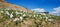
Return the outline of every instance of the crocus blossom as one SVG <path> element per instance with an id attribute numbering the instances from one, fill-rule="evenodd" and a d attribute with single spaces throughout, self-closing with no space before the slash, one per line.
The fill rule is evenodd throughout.
<path id="1" fill-rule="evenodd" d="M 16 18 L 12 21 L 19 21 L 19 18 Z"/>
<path id="2" fill-rule="evenodd" d="M 21 22 L 23 19 L 23 17 L 21 15 L 20 18 Z"/>
<path id="3" fill-rule="evenodd" d="M 10 18 L 14 17 L 13 16 L 12 12 L 10 15 Z"/>

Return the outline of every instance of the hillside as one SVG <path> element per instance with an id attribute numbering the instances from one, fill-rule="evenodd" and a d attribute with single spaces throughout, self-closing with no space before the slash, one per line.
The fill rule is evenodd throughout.
<path id="1" fill-rule="evenodd" d="M 32 11 L 27 9 L 23 7 L 12 4 L 5 2 L 5 0 L 1 0 L 0 3 L 0 8 L 9 8 L 14 10 L 18 10 L 26 12 L 32 12 Z"/>
<path id="2" fill-rule="evenodd" d="M 60 27 L 60 16 L 56 16 L 49 14 L 41 13 L 43 14 L 39 13 L 40 14 L 36 13 L 33 13 L 33 11 L 31 11 L 25 8 L 18 6 L 17 6 L 13 4 L 8 3 L 3 0 L 1 0 L 0 3 L 0 27 Z M 27 11 L 27 12 L 26 13 L 26 11 Z"/>
<path id="3" fill-rule="evenodd" d="M 35 14 L 29 13 L 28 13 L 16 10 L 4 8 L 0 8 L 0 27 L 55 27 L 59 26 L 60 25 L 60 17 L 48 14 L 42 13 L 44 14 L 37 14 L 33 13 Z M 58 25 L 58 24 L 59 24 L 59 25 Z"/>

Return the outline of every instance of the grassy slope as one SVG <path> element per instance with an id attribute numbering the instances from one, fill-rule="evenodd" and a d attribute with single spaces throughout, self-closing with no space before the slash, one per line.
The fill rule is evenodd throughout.
<path id="1" fill-rule="evenodd" d="M 60 20 L 59 18 L 60 18 L 60 17 L 57 16 L 54 16 L 54 17 L 49 17 L 49 16 L 53 16 L 53 15 L 49 15 L 48 13 L 46 16 L 50 18 L 52 18 L 55 19 L 56 21 L 53 22 L 52 23 L 48 21 L 46 21 L 46 19 L 43 18 L 42 20 L 41 17 L 44 17 L 44 15 L 41 15 L 41 14 L 32 14 L 32 13 L 25 13 L 25 12 L 18 11 L 19 13 L 24 13 L 21 15 L 26 14 L 26 16 L 23 18 L 23 20 L 21 21 L 20 20 L 16 22 L 13 21 L 15 19 L 15 17 L 18 17 L 18 15 L 17 16 L 15 16 L 12 19 L 7 14 L 5 14 L 6 12 L 5 11 L 9 11 L 11 13 L 13 12 L 15 13 L 17 10 L 5 10 L 2 8 L 2 10 L 4 10 L 4 13 L 1 12 L 1 10 L 0 10 L 0 27 L 15 27 L 16 26 L 16 27 L 41 27 L 41 26 L 44 26 L 44 27 L 56 27 L 59 23 L 56 24 L 56 21 L 59 19 Z M 28 15 L 32 15 L 30 18 Z M 38 15 L 38 16 L 34 17 L 34 15 Z M 2 15 L 3 17 L 1 17 Z M 60 22 L 59 20 L 58 22 Z M 57 25 L 55 26 L 55 25 Z M 55 22 L 55 23 L 54 23 Z"/>
<path id="2" fill-rule="evenodd" d="M 51 18 L 55 20 L 55 21 L 52 22 L 46 21 L 45 16 L 40 14 L 36 14 L 31 11 L 26 9 L 27 8 L 25 8 L 11 4 L 4 2 L 6 1 L 1 2 L 0 0 L 0 8 L 2 9 L 0 9 L 0 27 L 58 27 L 59 25 L 57 24 L 60 24 L 60 16 L 56 16 L 47 14 L 46 16 L 49 18 Z M 16 22 L 12 21 L 17 17 L 24 15 L 23 14 L 26 14 L 26 17 L 25 15 L 22 21 L 20 21 L 20 20 Z M 11 12 L 10 13 L 14 12 L 14 16 L 12 19 L 8 16 L 10 15 L 5 14 L 6 12 L 7 11 Z M 17 10 L 19 10 L 18 12 L 20 13 L 24 13 L 21 15 L 19 15 L 21 14 L 17 15 L 15 13 Z M 24 11 L 25 10 L 29 12 L 32 12 L 32 13 L 21 12 L 20 10 L 22 10 Z M 7 8 L 13 9 L 14 10 L 4 10 Z M 30 18 L 29 15 L 32 15 Z M 3 12 L 1 12 L 1 11 L 5 11 Z M 43 17 L 43 19 L 40 18 Z M 35 17 L 33 16 L 36 15 Z M 48 17 L 51 16 L 53 17 Z M 18 9 L 16 10 L 14 9 Z M 37 17 L 37 15 L 38 15 L 38 16 Z"/>

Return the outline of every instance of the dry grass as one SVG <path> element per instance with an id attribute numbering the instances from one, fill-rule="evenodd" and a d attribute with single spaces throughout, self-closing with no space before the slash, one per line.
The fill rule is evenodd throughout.
<path id="1" fill-rule="evenodd" d="M 13 23 L 13 20 L 9 19 L 10 20 L 6 20 L 0 23 L 0 27 L 41 27 L 41 25 L 36 26 L 38 25 L 36 24 L 35 23 L 36 20 L 28 18 L 25 20 L 22 21 L 24 22 L 17 22 L 17 25 L 14 21 Z M 47 26 L 46 22 L 43 21 L 42 23 L 42 27 L 60 27 L 60 23 L 58 22 L 57 22 L 54 24 L 49 22 Z"/>

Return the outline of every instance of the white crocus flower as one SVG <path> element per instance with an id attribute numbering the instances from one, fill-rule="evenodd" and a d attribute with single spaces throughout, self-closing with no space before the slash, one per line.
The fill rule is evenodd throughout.
<path id="1" fill-rule="evenodd" d="M 20 20 L 22 21 L 23 19 L 24 18 L 20 16 Z"/>
<path id="2" fill-rule="evenodd" d="M 48 19 L 49 22 L 50 20 L 50 22 L 55 20 L 51 19 Z"/>
<path id="3" fill-rule="evenodd" d="M 46 17 L 46 21 L 48 21 L 48 17 Z"/>
<path id="4" fill-rule="evenodd" d="M 16 11 L 16 13 L 15 11 L 16 15 L 20 14 Z"/>
<path id="5" fill-rule="evenodd" d="M 16 18 L 12 21 L 16 22 L 14 21 L 19 21 L 21 19 L 18 18 Z"/>
<path id="6" fill-rule="evenodd" d="M 34 17 L 36 16 L 35 14 Z"/>
<path id="7" fill-rule="evenodd" d="M 10 15 L 8 11 L 5 12 L 7 13 L 5 14 Z"/>
<path id="8" fill-rule="evenodd" d="M 48 19 L 48 17 L 45 18 Z"/>
<path id="9" fill-rule="evenodd" d="M 25 14 L 23 14 L 23 17 L 27 15 Z"/>
<path id="10" fill-rule="evenodd" d="M 13 13 L 11 13 L 10 16 L 11 19 L 13 17 Z"/>

